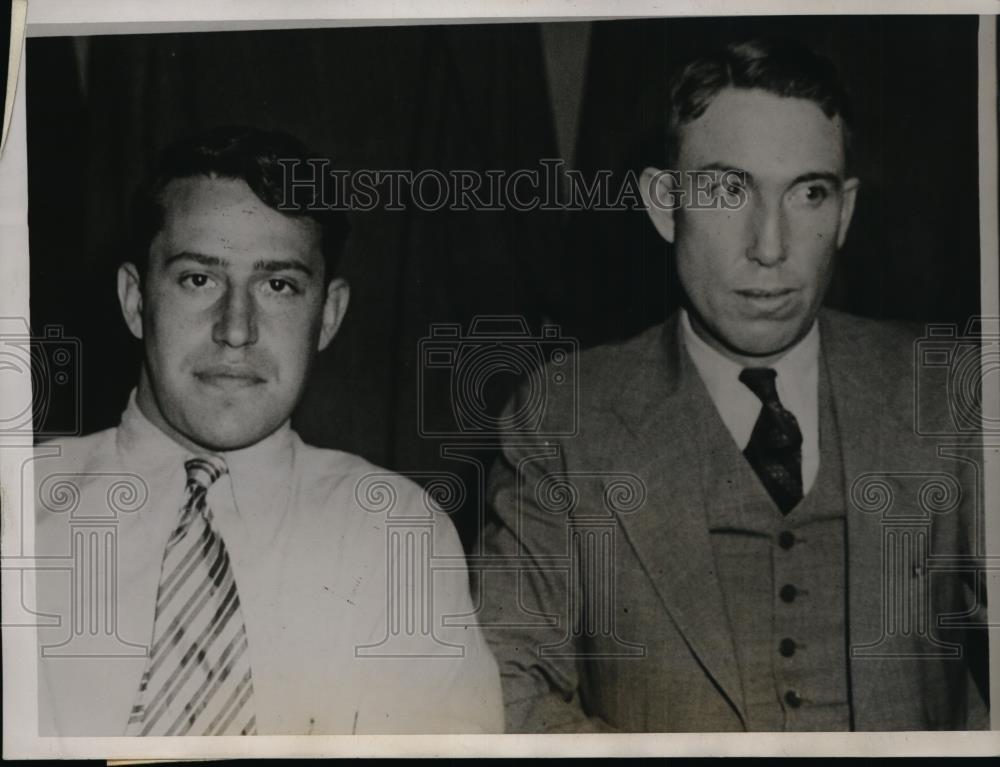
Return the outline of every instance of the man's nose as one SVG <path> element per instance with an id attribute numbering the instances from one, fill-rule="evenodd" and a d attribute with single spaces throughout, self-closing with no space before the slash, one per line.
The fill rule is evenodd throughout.
<path id="1" fill-rule="evenodd" d="M 213 329 L 213 340 L 217 343 L 236 348 L 256 343 L 257 339 L 257 328 L 255 304 L 245 289 L 231 288 L 226 293 L 222 301 L 218 318 Z"/>
<path id="2" fill-rule="evenodd" d="M 764 266 L 773 266 L 785 260 L 784 224 L 780 202 L 764 200 L 759 194 L 753 203 L 750 243 L 747 252 L 747 257 Z"/>

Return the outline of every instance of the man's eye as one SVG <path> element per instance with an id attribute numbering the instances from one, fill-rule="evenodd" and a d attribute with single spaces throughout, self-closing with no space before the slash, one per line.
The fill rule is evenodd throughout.
<path id="1" fill-rule="evenodd" d="M 267 280 L 267 287 L 271 292 L 279 294 L 290 295 L 298 292 L 297 287 L 291 282 L 282 278 L 272 278 Z"/>
<path id="2" fill-rule="evenodd" d="M 810 207 L 815 207 L 821 204 L 830 196 L 830 192 L 825 185 L 819 184 L 807 184 L 799 187 L 793 192 L 792 201 L 797 204 Z"/>
<path id="3" fill-rule="evenodd" d="M 206 274 L 197 273 L 182 276 L 180 282 L 182 286 L 199 289 L 212 286 L 216 283 Z"/>
<path id="4" fill-rule="evenodd" d="M 724 193 L 725 194 L 735 194 L 740 190 L 741 186 L 738 178 L 727 176 L 722 176 L 713 183 L 713 192 L 716 194 Z"/>
<path id="5" fill-rule="evenodd" d="M 737 179 L 725 179 L 720 183 L 725 193 L 732 195 L 738 195 L 745 187 L 741 180 Z"/>
<path id="6" fill-rule="evenodd" d="M 825 188 L 818 186 L 810 186 L 806 188 L 805 194 L 807 199 L 817 201 L 825 199 L 827 195 Z"/>
<path id="7" fill-rule="evenodd" d="M 748 193 L 744 176 L 740 173 L 734 172 L 725 172 L 720 175 L 713 187 L 713 195 L 715 198 L 724 197 L 729 200 L 739 200 L 744 198 Z"/>

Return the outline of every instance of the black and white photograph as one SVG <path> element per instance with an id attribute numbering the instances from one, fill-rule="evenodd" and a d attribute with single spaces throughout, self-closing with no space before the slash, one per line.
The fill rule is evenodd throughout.
<path id="1" fill-rule="evenodd" d="M 10 119 L 0 165 L 0 478 L 3 490 L 4 756 L 132 758 L 322 755 L 867 754 L 856 733 L 885 734 L 879 753 L 953 754 L 958 746 L 932 732 L 959 732 L 970 755 L 1000 753 L 991 725 L 991 656 L 999 641 L 987 607 L 1000 570 L 1000 324 L 997 219 L 997 19 L 975 5 L 945 13 L 734 12 L 727 15 L 644 13 L 523 17 L 412 15 L 380 18 L 254 16 L 149 22 L 129 3 L 101 3 L 96 24 L 44 1 L 27 9 L 27 32 L 9 80 Z"/>

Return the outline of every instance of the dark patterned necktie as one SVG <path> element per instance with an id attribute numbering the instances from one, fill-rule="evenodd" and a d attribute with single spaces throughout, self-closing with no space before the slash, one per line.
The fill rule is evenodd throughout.
<path id="1" fill-rule="evenodd" d="M 802 472 L 802 436 L 795 416 L 784 408 L 779 399 L 775 385 L 776 371 L 770 368 L 745 368 L 738 378 L 762 401 L 762 407 L 744 454 L 772 498 L 783 514 L 788 514 L 803 498 Z"/>
<path id="2" fill-rule="evenodd" d="M 212 527 L 212 513 L 207 503 L 208 487 L 228 470 L 222 458 L 209 455 L 186 460 L 187 479 L 185 500 L 178 523 L 167 542 L 163 558 L 155 611 L 152 646 L 125 735 L 219 735 L 256 733 L 252 680 L 245 627 L 228 553 L 220 535 Z"/>

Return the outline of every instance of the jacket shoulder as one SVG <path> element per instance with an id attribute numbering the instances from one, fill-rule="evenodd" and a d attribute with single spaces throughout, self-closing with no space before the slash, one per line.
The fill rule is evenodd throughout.
<path id="1" fill-rule="evenodd" d="M 877 372 L 879 378 L 884 381 L 888 390 L 894 390 L 900 386 L 912 387 L 913 378 L 917 371 L 916 361 L 924 331 L 920 324 L 890 320 L 877 320 L 825 309 L 820 316 L 821 330 L 821 345 L 831 351 L 834 360 L 841 365 L 848 359 Z"/>
<path id="2" fill-rule="evenodd" d="M 908 347 L 924 336 L 924 327 L 919 323 L 894 320 L 879 320 L 830 309 L 824 309 L 820 316 L 821 325 L 826 324 L 826 330 L 858 340 L 865 340 L 886 347 L 897 348 Z"/>
<path id="3" fill-rule="evenodd" d="M 502 429 L 505 436 L 564 435 L 576 433 L 583 417 L 592 422 L 597 413 L 615 409 L 620 399 L 632 396 L 630 390 L 638 385 L 654 371 L 662 367 L 664 354 L 662 344 L 664 326 L 660 323 L 625 341 L 599 345 L 557 356 L 525 372 L 507 403 L 500 420 L 506 424 Z"/>
<path id="4" fill-rule="evenodd" d="M 605 400 L 609 394 L 616 398 L 621 395 L 623 384 L 640 379 L 662 368 L 665 356 L 664 337 L 668 331 L 668 323 L 659 323 L 626 340 L 592 347 L 579 354 L 579 375 L 586 391 Z"/>
<path id="5" fill-rule="evenodd" d="M 942 434 L 956 431 L 955 417 L 978 412 L 981 389 L 980 347 L 977 340 L 965 337 L 960 327 L 942 324 L 932 325 L 868 319 L 826 309 L 821 315 L 821 342 L 833 375 L 850 375 L 867 383 L 872 395 L 880 401 L 884 419 L 895 418 L 897 424 L 921 434 Z M 964 430 L 973 433 L 978 429 L 971 427 Z"/>

